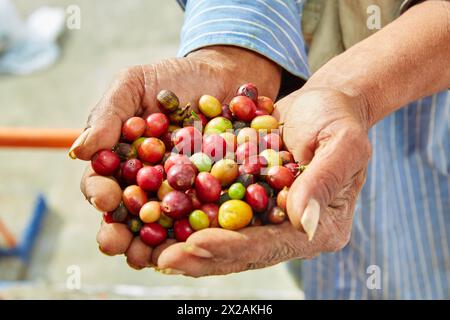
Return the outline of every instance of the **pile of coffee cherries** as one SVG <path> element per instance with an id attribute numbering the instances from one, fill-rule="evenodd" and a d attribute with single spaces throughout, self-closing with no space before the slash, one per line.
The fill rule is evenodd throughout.
<path id="1" fill-rule="evenodd" d="M 279 132 L 280 124 L 271 114 L 274 108 L 273 102 L 270 98 L 258 95 L 258 89 L 251 83 L 241 86 L 228 105 L 223 105 L 214 96 L 204 95 L 198 101 L 198 111 L 193 111 L 190 105 L 181 106 L 176 94 L 164 89 L 156 96 L 162 112 L 150 114 L 147 118 L 133 117 L 123 123 L 121 141 L 111 150 L 100 150 L 92 157 L 91 164 L 97 174 L 114 177 L 122 187 L 123 193 L 121 205 L 113 211 L 104 213 L 105 223 L 125 223 L 134 234 L 139 236 L 144 243 L 154 248 L 168 238 L 184 241 L 193 233 L 206 228 L 217 227 L 233 230 L 266 224 L 279 224 L 286 220 L 286 203 L 288 190 L 295 178 L 305 168 L 296 163 L 291 153 L 283 149 L 283 143 Z"/>

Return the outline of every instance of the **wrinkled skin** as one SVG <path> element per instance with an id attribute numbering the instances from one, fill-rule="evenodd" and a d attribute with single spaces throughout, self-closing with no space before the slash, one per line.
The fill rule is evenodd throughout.
<path id="1" fill-rule="evenodd" d="M 236 232 L 217 228 L 202 230 L 193 234 L 184 244 L 169 240 L 152 250 L 133 237 L 125 227 L 112 227 L 102 222 L 97 240 L 102 251 L 110 255 L 126 254 L 128 264 L 137 269 L 149 266 L 156 266 L 165 273 L 186 275 L 195 277 L 230 273 L 264 267 L 295 258 L 310 258 L 320 253 L 339 250 L 347 244 L 350 235 L 355 202 L 364 182 L 365 172 L 370 153 L 364 107 L 358 99 L 350 97 L 338 91 L 325 88 L 317 89 L 305 87 L 278 102 L 274 114 L 283 124 L 282 133 L 284 142 L 297 161 L 309 163 L 307 170 L 296 179 L 289 193 L 287 207 L 290 221 L 283 224 L 246 228 Z M 71 151 L 78 159 L 89 160 L 98 149 L 111 148 L 118 140 L 122 123 L 133 115 L 144 116 L 158 111 L 155 96 L 162 89 L 170 89 L 178 95 L 182 104 L 197 101 L 202 94 L 213 95 L 223 102 L 228 102 L 242 83 L 253 82 L 259 89 L 259 94 L 275 98 L 279 89 L 280 71 L 278 67 L 259 55 L 242 49 L 230 47 L 212 47 L 195 52 L 186 58 L 170 59 L 154 65 L 134 67 L 121 73 L 88 118 L 88 130 L 77 141 Z M 81 190 L 92 205 L 100 211 L 113 210 L 120 202 L 120 188 L 112 178 L 97 176 L 89 165 L 81 181 Z M 310 199 L 314 199 L 320 204 L 320 219 L 314 238 L 310 242 L 300 223 L 303 212 Z M 118 232 L 130 234 L 120 238 L 114 237 Z"/>

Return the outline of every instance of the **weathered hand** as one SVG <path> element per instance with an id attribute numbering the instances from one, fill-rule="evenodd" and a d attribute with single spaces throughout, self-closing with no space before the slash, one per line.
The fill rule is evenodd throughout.
<path id="1" fill-rule="evenodd" d="M 87 128 L 70 149 L 70 157 L 88 160 L 100 149 L 110 149 L 119 141 L 122 123 L 132 116 L 145 116 L 158 110 L 156 96 L 161 89 L 169 89 L 178 95 L 182 106 L 191 101 L 194 105 L 202 94 L 210 94 L 222 101 L 230 100 L 238 86 L 246 82 L 253 82 L 259 87 L 261 94 L 274 98 L 279 90 L 280 78 L 280 70 L 275 64 L 253 52 L 234 47 L 216 46 L 202 49 L 191 54 L 185 58 L 165 60 L 156 64 L 132 67 L 120 73 L 102 99 L 92 111 L 88 121 Z M 105 253 L 111 255 L 126 253 L 128 263 L 135 268 L 142 268 L 149 265 L 152 259 L 156 263 L 157 256 L 170 241 L 153 250 L 141 242 L 137 236 L 136 240 L 124 224 L 102 224 L 97 239 L 100 249 Z M 114 179 L 97 175 L 89 164 L 81 181 L 81 189 L 87 200 L 101 212 L 114 210 L 120 204 L 122 191 Z"/>
<path id="2" fill-rule="evenodd" d="M 296 180 L 289 191 L 287 208 L 290 221 L 277 226 L 272 225 L 246 228 L 238 232 L 215 228 L 203 230 L 195 233 L 187 239 L 186 243 L 177 243 L 166 248 L 158 254 L 157 266 L 169 273 L 190 275 L 194 277 L 229 273 L 264 267 L 295 258 L 310 258 L 320 253 L 340 250 L 348 243 L 351 231 L 354 206 L 365 179 L 365 170 L 371 151 L 367 133 L 365 106 L 357 100 L 337 91 L 327 89 L 303 90 L 294 93 L 277 103 L 275 115 L 279 117 L 284 124 L 282 132 L 285 145 L 293 154 L 297 161 L 310 163 L 307 168 Z"/>

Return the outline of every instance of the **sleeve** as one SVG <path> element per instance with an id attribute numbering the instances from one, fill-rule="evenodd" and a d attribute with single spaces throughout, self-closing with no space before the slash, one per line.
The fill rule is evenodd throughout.
<path id="1" fill-rule="evenodd" d="M 185 11 L 185 19 L 181 34 L 181 42 L 178 56 L 185 56 L 191 52 L 203 47 L 214 45 L 230 45 L 242 47 L 259 53 L 281 66 L 284 72 L 306 80 L 310 75 L 304 41 L 301 29 L 302 0 L 209 0 L 176 0 Z"/>

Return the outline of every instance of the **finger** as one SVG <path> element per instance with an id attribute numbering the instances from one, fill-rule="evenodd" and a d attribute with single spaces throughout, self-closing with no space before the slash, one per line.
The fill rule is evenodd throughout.
<path id="1" fill-rule="evenodd" d="M 127 262 L 129 266 L 137 270 L 143 269 L 143 268 L 151 266 L 152 248 L 147 245 L 141 241 L 140 237 L 135 237 L 132 241 L 130 245 L 125 254 L 127 258 Z"/>
<path id="2" fill-rule="evenodd" d="M 99 245 L 99 249 L 104 253 L 111 256 L 125 253 L 130 245 L 133 238 L 133 236 L 131 232 L 125 224 L 115 223 L 106 223 L 102 222 L 101 226 L 97 235 L 97 241 Z"/>
<path id="3" fill-rule="evenodd" d="M 246 268 L 240 263 L 236 263 L 235 260 L 245 261 L 236 256 L 236 255 L 242 252 L 242 247 L 244 247 L 247 239 L 238 232 L 223 229 L 213 228 L 196 232 L 189 237 L 186 242 L 177 243 L 162 250 L 157 260 L 157 264 L 165 273 L 176 274 L 183 274 L 195 277 L 218 274 L 224 274 L 239 271 Z"/>
<path id="4" fill-rule="evenodd" d="M 308 167 L 294 182 L 289 191 L 287 202 L 287 209 L 290 220 L 296 228 L 303 227 L 311 240 L 316 230 L 319 220 L 320 209 L 330 205 L 341 191 L 352 182 L 352 178 L 366 166 L 370 156 L 370 146 L 366 134 L 355 128 L 346 128 L 341 130 L 325 142 L 319 145 L 318 149 L 316 149 L 314 157 Z"/>
<path id="5" fill-rule="evenodd" d="M 306 242 L 306 236 L 293 228 L 291 224 L 287 222 L 281 225 L 247 228 L 237 232 L 220 229 L 208 229 L 195 233 L 184 243 L 178 243 L 165 249 L 161 254 L 158 260 L 158 267 L 176 270 L 176 274 L 183 274 L 196 277 L 200 276 L 225 274 L 269 266 L 293 258 L 298 254 L 306 254 L 307 247 L 301 249 L 300 244 Z"/>
<path id="6" fill-rule="evenodd" d="M 168 239 L 161 244 L 153 249 L 151 260 L 153 265 L 157 265 L 157 262 L 160 255 L 166 248 L 176 243 L 176 240 L 174 239 Z"/>
<path id="7" fill-rule="evenodd" d="M 118 207 L 122 199 L 122 190 L 116 181 L 109 177 L 100 176 L 95 173 L 90 164 L 89 163 L 84 173 L 80 186 L 81 191 L 89 202 L 98 210 L 102 212 L 108 212 L 112 211 Z"/>
<path id="8" fill-rule="evenodd" d="M 306 120 L 299 109 L 296 94 L 294 93 L 282 99 L 275 104 L 275 108 L 272 114 L 282 124 L 280 127 L 280 134 L 285 145 L 289 147 L 289 151 L 293 154 L 295 160 L 301 164 L 308 164 L 312 158 L 314 153 L 315 141 L 310 138 L 314 135 L 312 131 L 303 126 L 299 126 L 302 133 L 300 135 L 298 123 L 292 123 L 297 121 L 297 115 L 304 121 Z M 307 101 L 302 103 L 307 103 Z"/>
<path id="9" fill-rule="evenodd" d="M 144 86 L 144 76 L 141 67 L 134 67 L 122 72 L 113 83 L 110 88 L 100 101 L 91 112 L 87 124 L 87 128 L 74 143 L 69 151 L 69 155 L 73 158 L 78 158 L 84 160 L 89 160 L 96 151 L 103 149 L 111 149 L 119 139 L 121 131 L 122 123 L 131 117 L 141 112 L 141 98 L 143 94 Z"/>
<path id="10" fill-rule="evenodd" d="M 164 274 L 184 275 L 194 277 L 213 275 L 221 275 L 245 270 L 245 266 L 241 263 L 232 263 L 229 261 L 225 261 L 214 259 L 206 259 L 195 256 L 185 251 L 186 243 L 175 243 L 162 251 L 158 259 L 158 269 L 159 267 Z"/>

